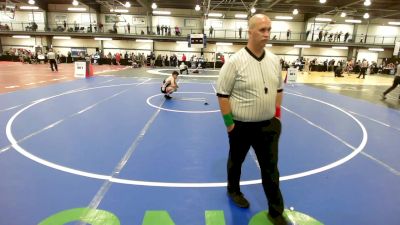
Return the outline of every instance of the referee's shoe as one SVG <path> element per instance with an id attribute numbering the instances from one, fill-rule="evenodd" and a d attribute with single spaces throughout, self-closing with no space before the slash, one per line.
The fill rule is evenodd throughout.
<path id="1" fill-rule="evenodd" d="M 249 208 L 250 204 L 241 192 L 231 192 L 227 191 L 228 195 L 230 198 L 238 207 L 243 208 Z"/>

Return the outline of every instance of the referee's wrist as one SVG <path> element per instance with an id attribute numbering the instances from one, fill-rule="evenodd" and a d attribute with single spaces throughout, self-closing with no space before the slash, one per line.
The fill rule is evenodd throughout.
<path id="1" fill-rule="evenodd" d="M 281 116 L 281 109 L 280 105 L 277 105 L 276 108 L 274 117 L 279 118 L 280 120 Z"/>
<path id="2" fill-rule="evenodd" d="M 227 114 L 224 114 L 223 116 L 224 122 L 226 127 L 232 126 L 234 124 L 233 117 L 232 113 L 231 112 Z"/>

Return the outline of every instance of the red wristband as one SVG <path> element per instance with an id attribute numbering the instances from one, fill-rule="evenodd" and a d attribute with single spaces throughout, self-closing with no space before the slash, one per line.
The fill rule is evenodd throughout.
<path id="1" fill-rule="evenodd" d="M 281 107 L 280 106 L 276 106 L 275 117 L 280 118 L 281 118 Z"/>

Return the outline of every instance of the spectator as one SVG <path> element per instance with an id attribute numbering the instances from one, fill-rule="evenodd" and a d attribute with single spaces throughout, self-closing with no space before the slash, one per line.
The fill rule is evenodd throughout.
<path id="1" fill-rule="evenodd" d="M 347 40 L 350 34 L 348 33 L 350 32 L 346 32 L 344 38 L 344 42 L 347 42 Z"/>
<path id="2" fill-rule="evenodd" d="M 99 30 L 100 32 L 104 32 L 103 28 L 103 24 L 101 22 L 98 24 Z"/>
<path id="3" fill-rule="evenodd" d="M 119 65 L 120 65 L 121 55 L 118 51 L 115 55 L 116 64 Z"/>
<path id="4" fill-rule="evenodd" d="M 182 60 L 180 61 L 185 62 L 186 62 L 186 55 L 184 53 L 182 56 Z"/>
<path id="5" fill-rule="evenodd" d="M 180 74 L 184 74 L 182 73 L 186 71 L 187 74 L 189 74 L 188 68 L 186 64 L 183 62 L 182 61 L 180 67 L 179 65 L 180 73 Z"/>
<path id="6" fill-rule="evenodd" d="M 308 30 L 307 29 L 306 34 L 305 40 L 307 40 L 310 33 L 310 30 Z"/>
<path id="7" fill-rule="evenodd" d="M 117 33 L 118 32 L 117 29 L 117 24 L 116 21 L 113 25 L 113 33 Z"/>

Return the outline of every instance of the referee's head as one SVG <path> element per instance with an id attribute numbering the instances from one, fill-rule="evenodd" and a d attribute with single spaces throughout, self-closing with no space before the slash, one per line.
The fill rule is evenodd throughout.
<path id="1" fill-rule="evenodd" d="M 248 37 L 249 35 L 248 42 L 249 44 L 254 45 L 258 47 L 264 48 L 265 45 L 268 41 L 270 37 L 271 25 L 271 21 L 269 17 L 264 14 L 255 14 L 249 19 L 248 24 L 249 29 L 248 30 Z"/>

